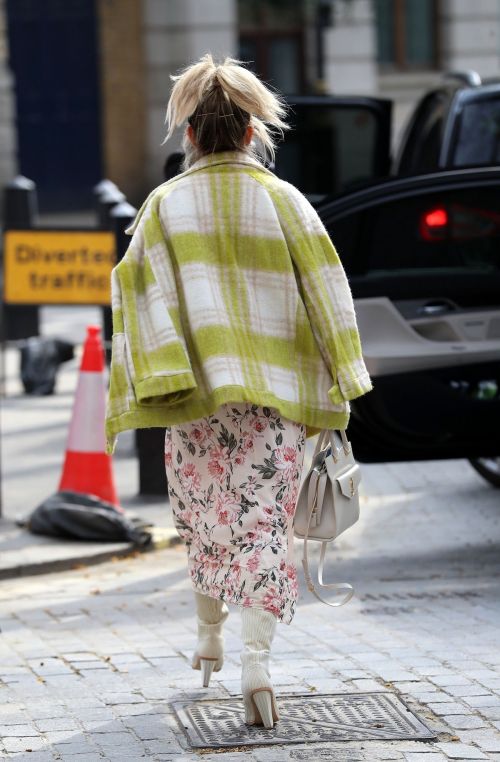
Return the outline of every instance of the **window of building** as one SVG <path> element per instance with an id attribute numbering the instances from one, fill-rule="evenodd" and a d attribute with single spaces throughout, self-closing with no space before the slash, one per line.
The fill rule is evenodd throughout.
<path id="1" fill-rule="evenodd" d="M 286 94 L 301 94 L 304 88 L 304 46 L 303 37 L 304 23 L 302 2 L 289 3 L 282 0 L 239 0 L 239 57 L 262 79 Z"/>
<path id="2" fill-rule="evenodd" d="M 375 0 L 377 33 L 377 55 L 379 64 L 383 69 L 392 70 L 432 69 L 438 67 L 437 30 L 438 0 Z"/>

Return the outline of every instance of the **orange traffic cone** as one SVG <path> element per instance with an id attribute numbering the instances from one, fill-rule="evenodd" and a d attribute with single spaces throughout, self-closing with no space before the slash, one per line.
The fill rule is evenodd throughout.
<path id="1" fill-rule="evenodd" d="M 58 491 L 72 491 L 77 493 L 93 495 L 112 504 L 121 511 L 113 479 L 111 457 L 105 453 L 105 396 L 104 355 L 99 326 L 88 326 L 68 438 L 64 467 Z"/>

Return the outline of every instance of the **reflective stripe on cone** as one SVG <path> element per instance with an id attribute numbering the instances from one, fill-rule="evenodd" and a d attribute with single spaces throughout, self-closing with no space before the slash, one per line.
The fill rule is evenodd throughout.
<path id="1" fill-rule="evenodd" d="M 105 402 L 104 353 L 98 326 L 88 326 L 69 431 L 65 461 L 58 491 L 71 491 L 82 494 L 93 495 L 113 504 L 118 510 L 123 511 L 119 504 L 112 472 L 112 458 L 105 453 Z"/>

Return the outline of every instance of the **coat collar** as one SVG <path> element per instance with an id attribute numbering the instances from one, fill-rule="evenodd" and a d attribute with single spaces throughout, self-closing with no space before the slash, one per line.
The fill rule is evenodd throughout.
<path id="1" fill-rule="evenodd" d="M 274 177 L 274 174 L 250 154 L 244 151 L 226 151 L 209 154 L 203 156 L 191 165 L 187 170 L 155 188 L 148 196 L 139 210 L 133 222 L 125 231 L 127 234 L 131 235 L 135 232 L 143 212 L 152 196 L 159 190 L 164 188 L 168 185 L 172 184 L 182 178 L 208 168 L 219 166 L 228 165 L 250 166 Z"/>
<path id="2" fill-rule="evenodd" d="M 237 164 L 251 166 L 262 170 L 267 173 L 272 174 L 265 166 L 250 154 L 244 151 L 238 151 L 224 151 L 205 155 L 192 164 L 190 168 L 183 174 L 187 174 L 204 168 L 227 164 Z"/>

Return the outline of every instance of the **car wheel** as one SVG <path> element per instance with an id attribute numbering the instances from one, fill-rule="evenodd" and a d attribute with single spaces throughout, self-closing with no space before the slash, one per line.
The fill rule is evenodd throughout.
<path id="1" fill-rule="evenodd" d="M 500 488 L 500 457 L 484 458 L 470 459 L 470 462 L 473 468 L 486 480 L 495 487 Z"/>

